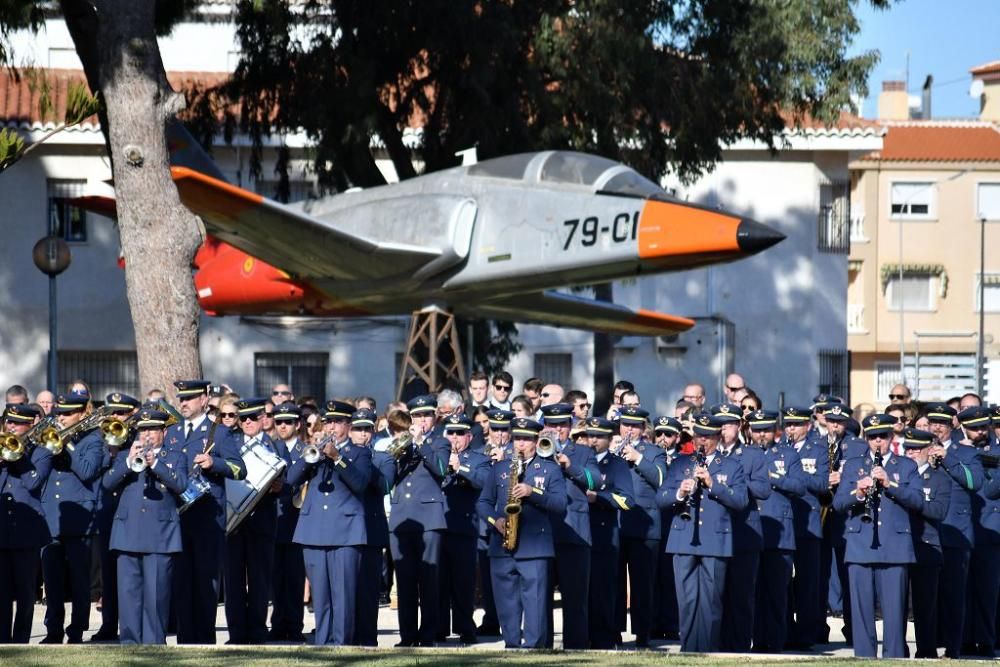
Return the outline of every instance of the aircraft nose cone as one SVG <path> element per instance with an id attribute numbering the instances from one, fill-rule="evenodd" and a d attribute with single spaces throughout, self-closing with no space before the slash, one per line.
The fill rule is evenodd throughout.
<path id="1" fill-rule="evenodd" d="M 737 228 L 737 241 L 741 251 L 748 254 L 754 254 L 767 249 L 785 239 L 785 235 L 751 219 L 742 219 Z"/>

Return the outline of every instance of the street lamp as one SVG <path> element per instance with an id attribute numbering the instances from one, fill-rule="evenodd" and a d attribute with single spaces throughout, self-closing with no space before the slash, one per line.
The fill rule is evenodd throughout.
<path id="1" fill-rule="evenodd" d="M 48 364 L 48 389 L 54 391 L 57 385 L 57 307 L 56 276 L 66 270 L 71 262 L 71 253 L 68 245 L 61 237 L 50 235 L 37 242 L 33 249 L 33 260 L 38 269 L 49 276 L 49 341 Z"/>

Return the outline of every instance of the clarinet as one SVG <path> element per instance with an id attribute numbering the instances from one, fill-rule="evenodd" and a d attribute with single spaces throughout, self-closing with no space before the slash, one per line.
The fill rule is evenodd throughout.
<path id="1" fill-rule="evenodd" d="M 860 519 L 864 523 L 872 523 L 874 520 L 874 515 L 877 510 L 881 493 L 881 488 L 876 481 L 866 492 L 864 500 L 864 509 Z M 883 458 L 881 452 L 874 453 L 874 459 L 873 468 L 883 466 Z"/>
<path id="2" fill-rule="evenodd" d="M 694 509 L 697 499 L 701 497 L 702 481 L 699 479 L 697 485 L 696 490 L 688 495 L 685 499 L 685 504 L 679 515 L 682 520 L 689 521 L 692 519 Z M 696 467 L 704 467 L 708 461 L 703 447 L 699 447 L 695 454 L 696 458 Z"/>

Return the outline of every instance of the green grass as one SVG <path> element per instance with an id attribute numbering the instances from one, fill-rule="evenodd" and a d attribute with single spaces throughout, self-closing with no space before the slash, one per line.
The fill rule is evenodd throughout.
<path id="1" fill-rule="evenodd" d="M 742 656 L 726 657 L 666 654 L 661 652 L 571 652 L 511 652 L 462 649 L 400 650 L 319 649 L 312 647 L 197 648 L 159 647 L 45 647 L 34 646 L 0 647 L 0 665 L 62 665 L 110 667 L 140 666 L 161 667 L 178 665 L 207 666 L 231 666 L 330 665 L 348 667 L 412 667 L 417 665 L 455 667 L 498 665 L 526 665 L 542 667 L 608 666 L 683 665 L 752 665 L 756 667 L 771 665 L 790 666 L 803 661 L 820 662 L 825 666 L 855 664 L 863 661 L 853 659 L 797 656 Z M 892 661 L 902 664 L 914 664 L 910 661 Z"/>

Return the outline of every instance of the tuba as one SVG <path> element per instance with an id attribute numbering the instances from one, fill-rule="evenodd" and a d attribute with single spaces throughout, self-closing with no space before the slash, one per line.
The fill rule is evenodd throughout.
<path id="1" fill-rule="evenodd" d="M 515 551 L 517 547 L 519 534 L 519 517 L 522 507 L 522 500 L 513 496 L 514 487 L 519 483 L 524 467 L 524 460 L 521 453 L 511 457 L 508 481 L 508 493 L 507 502 L 504 508 L 506 519 L 503 535 L 503 548 L 509 552 Z"/>
<path id="2" fill-rule="evenodd" d="M 18 461 L 23 457 L 26 450 L 24 441 L 16 435 L 8 432 L 0 432 L 0 459 L 6 462 L 10 463 Z"/>

